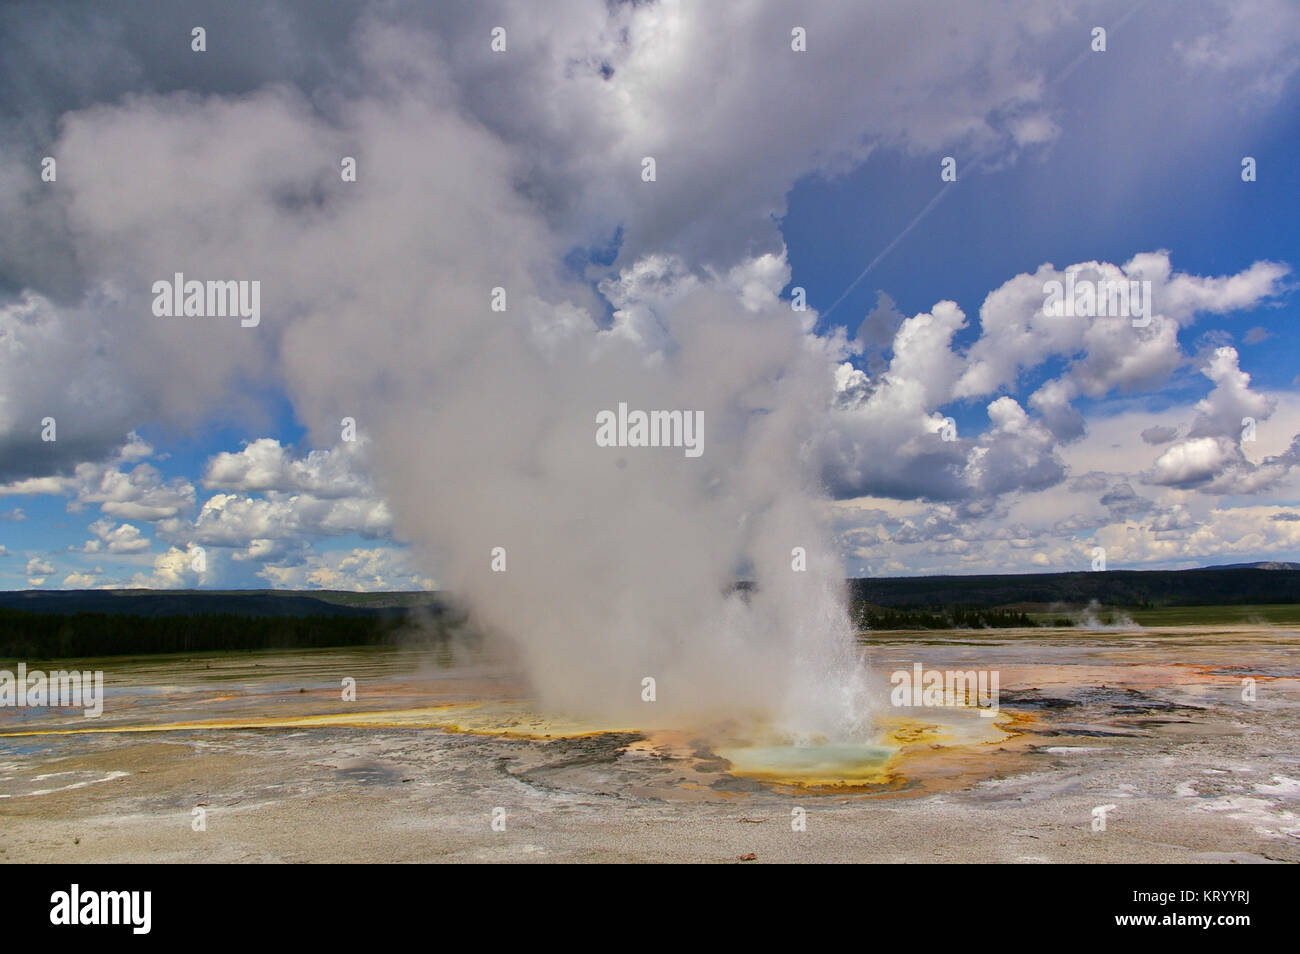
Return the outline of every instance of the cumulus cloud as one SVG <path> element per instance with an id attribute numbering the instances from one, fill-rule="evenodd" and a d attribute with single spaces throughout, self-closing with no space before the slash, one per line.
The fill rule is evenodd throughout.
<path id="1" fill-rule="evenodd" d="M 130 586 L 137 587 L 162 589 L 191 588 L 201 585 L 209 568 L 206 551 L 199 560 L 199 551 L 193 547 L 183 548 L 172 546 L 165 552 L 155 556 L 152 562 L 152 573 L 134 573 Z"/>
<path id="2" fill-rule="evenodd" d="M 1017 275 L 987 297 L 980 311 L 981 336 L 969 351 L 961 379 L 954 386 L 954 397 L 974 397 L 1015 385 L 1021 372 L 1056 357 L 1070 362 L 1065 373 L 1042 386 L 1031 399 L 1031 404 L 1055 410 L 1081 394 L 1097 398 L 1115 390 L 1130 391 L 1154 386 L 1164 380 L 1183 360 L 1176 333 L 1199 313 L 1224 313 L 1256 306 L 1281 294 L 1288 266 L 1262 261 L 1233 276 L 1203 277 L 1174 272 L 1167 251 L 1138 254 L 1123 266 L 1100 262 L 1082 262 L 1060 270 L 1045 264 L 1033 274 Z M 1057 318 L 1044 312 L 1046 283 L 1066 283 L 1069 272 L 1077 282 L 1112 283 L 1126 287 L 1133 281 L 1151 281 L 1149 324 L 1136 326 L 1131 318 L 1112 314 Z"/>
<path id="3" fill-rule="evenodd" d="M 171 522 L 160 527 L 160 533 L 167 538 L 212 546 L 245 547 L 256 541 L 299 539 L 306 536 L 356 533 L 370 537 L 385 535 L 391 527 L 392 518 L 384 501 L 352 498 L 321 499 L 303 494 L 264 498 L 218 493 L 206 500 L 192 523 Z"/>
<path id="4" fill-rule="evenodd" d="M 203 479 L 205 488 L 241 492 L 309 493 L 317 498 L 332 498 L 363 495 L 373 492 L 368 479 L 359 471 L 357 442 L 342 442 L 331 450 L 312 450 L 305 457 L 296 458 L 274 438 L 262 438 L 249 443 L 238 453 L 222 452 L 209 459 Z"/>
<path id="5" fill-rule="evenodd" d="M 390 548 L 357 548 L 347 551 L 311 555 L 300 563 L 289 565 L 267 564 L 258 574 L 277 588 L 303 589 L 388 590 L 425 590 L 435 588 L 434 581 L 413 568 L 408 553 Z"/>
<path id="6" fill-rule="evenodd" d="M 89 589 L 98 585 L 100 575 L 103 571 L 97 566 L 94 570 L 82 572 L 76 571 L 68 574 L 61 582 L 64 589 Z"/>
<path id="7" fill-rule="evenodd" d="M 895 322 L 892 302 L 880 299 L 867 332 L 858 334 L 857 347 L 886 354 L 872 375 L 845 362 L 837 371 L 833 428 L 824 445 L 826 481 L 837 497 L 877 495 L 953 501 L 1048 488 L 1066 476 L 1056 448 L 1082 437 L 1087 426 L 1074 401 L 1153 388 L 1187 360 L 1178 343 L 1178 329 L 1200 312 L 1252 307 L 1281 293 L 1286 267 L 1258 263 L 1235 276 L 1205 278 L 1173 272 L 1167 252 L 1137 255 L 1123 267 L 1091 261 L 1059 269 L 1045 264 L 1034 273 L 1015 276 L 987 296 L 980 310 L 978 338 L 963 352 L 954 346 L 955 337 L 966 325 L 965 316 L 953 302 L 941 302 L 931 311 L 898 321 L 892 341 L 882 348 L 884 330 Z M 1044 313 L 1045 283 L 1064 280 L 1068 271 L 1080 281 L 1152 280 L 1150 324 L 1134 327 L 1131 316 L 1052 317 Z M 1250 393 L 1231 349 L 1220 349 L 1205 368 L 1216 389 L 1198 408 L 1197 432 L 1226 433 L 1226 420 L 1252 414 L 1261 420 L 1269 414 L 1269 400 Z M 1041 384 L 1028 398 L 1034 418 L 1010 394 L 995 398 L 987 406 L 991 427 L 974 437 L 943 441 L 944 417 L 940 409 L 954 401 L 969 400 L 1016 388 L 1023 374 L 1055 361 L 1066 361 L 1065 372 Z M 1158 465 L 1153 480 L 1182 484 L 1209 478 L 1191 473 L 1198 461 L 1208 467 L 1207 446 L 1171 455 Z M 1148 442 L 1167 443 L 1176 433 L 1150 428 Z"/>
<path id="8" fill-rule="evenodd" d="M 198 503 L 194 485 L 184 478 L 167 478 L 145 459 L 155 455 L 152 447 L 132 433 L 126 443 L 103 461 L 77 463 L 69 476 L 24 479 L 0 486 L 0 494 L 46 494 L 68 497 L 68 511 L 76 513 L 95 506 L 104 516 L 87 525 L 92 537 L 77 549 L 81 552 L 125 556 L 149 552 L 151 539 L 131 520 L 151 524 L 156 536 L 184 552 L 197 545 L 232 549 L 233 561 L 278 562 L 301 558 L 313 539 L 356 534 L 369 538 L 389 536 L 393 517 L 370 480 L 361 459 L 360 443 L 343 442 L 331 449 L 313 450 L 299 457 L 272 438 L 252 440 L 237 452 L 219 452 L 208 459 L 203 472 L 203 487 L 224 489 Z M 161 555 L 152 578 L 161 586 L 179 586 L 186 576 L 174 551 Z"/>
<path id="9" fill-rule="evenodd" d="M 56 571 L 53 565 L 49 561 L 33 555 L 28 561 L 25 570 L 28 584 L 33 587 L 38 587 L 43 585 L 47 577 Z"/>
<path id="10" fill-rule="evenodd" d="M 134 525 L 123 523 L 116 526 L 112 518 L 105 518 L 92 523 L 88 526 L 96 538 L 85 543 L 81 550 L 86 553 L 105 552 L 119 554 L 139 553 L 150 549 L 150 543 Z"/>
<path id="11" fill-rule="evenodd" d="M 1157 565 L 1185 567 L 1202 565 L 1228 556 L 1251 560 L 1263 554 L 1295 552 L 1300 543 L 1300 521 L 1278 516 L 1289 512 L 1273 506 L 1192 508 L 1179 505 L 1114 519 L 1103 510 L 1095 519 L 1078 513 L 1053 525 L 1042 525 L 1040 516 L 1027 525 L 1013 521 L 1004 525 L 973 519 L 962 519 L 947 505 L 929 504 L 916 513 L 904 516 L 876 513 L 874 534 L 853 536 L 847 547 L 853 565 L 870 574 L 987 573 L 992 566 L 1006 572 L 1061 572 L 1089 570 L 1094 546 L 1105 546 L 1110 567 Z M 1058 506 L 1087 509 L 1087 504 L 1064 494 Z M 852 506 L 841 518 L 852 523 L 860 518 Z"/>
<path id="12" fill-rule="evenodd" d="M 343 441 L 331 449 L 313 450 L 298 458 L 274 439 L 264 438 L 247 443 L 240 452 L 221 452 L 211 457 L 205 466 L 203 486 L 223 490 L 206 498 L 193 521 L 177 519 L 160 522 L 158 533 L 171 542 L 233 548 L 232 560 L 277 563 L 302 559 L 313 539 L 356 533 L 367 538 L 387 537 L 392 531 L 393 514 L 372 483 L 362 459 L 363 442 Z"/>
<path id="13" fill-rule="evenodd" d="M 1181 442 L 1165 451 L 1158 457 L 1148 478 L 1151 483 L 1184 487 L 1205 483 L 1225 469 L 1228 464 L 1236 459 L 1233 446 L 1221 438 L 1213 437 L 1202 437 Z"/>
<path id="14" fill-rule="evenodd" d="M 75 511 L 88 504 L 97 504 L 104 513 L 117 518 L 147 521 L 157 521 L 176 517 L 192 508 L 195 498 L 193 485 L 183 478 L 165 479 L 157 468 L 147 463 L 141 463 L 127 471 L 114 468 L 101 468 L 87 464 L 78 465 L 75 474 L 75 497 L 69 507 Z"/>
<path id="15" fill-rule="evenodd" d="M 1157 562 L 1180 562 L 1184 565 L 1201 565 L 1210 560 L 1219 562 L 1228 557 L 1246 558 L 1269 552 L 1280 553 L 1295 552 L 1300 545 L 1300 524 L 1273 520 L 1274 507 L 1249 507 L 1213 508 L 1199 517 L 1194 526 L 1181 533 L 1168 533 L 1162 524 L 1117 526 L 1107 527 L 1098 533 L 1097 539 L 1107 550 L 1108 563 L 1134 565 Z"/>
<path id="16" fill-rule="evenodd" d="M 1237 350 L 1228 346 L 1216 350 L 1201 372 L 1215 385 L 1212 391 L 1196 405 L 1197 415 L 1187 435 L 1192 438 L 1203 436 L 1241 436 L 1246 417 L 1257 423 L 1269 419 L 1276 406 L 1276 400 L 1250 390 L 1251 376 L 1240 369 Z"/>
<path id="17" fill-rule="evenodd" d="M 1300 459 L 1300 434 L 1285 452 L 1254 463 L 1246 457 L 1242 444 L 1256 439 L 1257 429 L 1272 416 L 1277 405 L 1276 398 L 1250 390 L 1251 376 L 1239 368 L 1237 351 L 1230 347 L 1217 348 L 1201 372 L 1214 383 L 1213 390 L 1195 405 L 1196 415 L 1183 439 L 1173 444 L 1159 456 L 1144 477 L 1149 483 L 1179 488 L 1197 488 L 1207 493 L 1251 494 L 1269 489 L 1289 475 Z"/>
<path id="18" fill-rule="evenodd" d="M 97 506 L 106 515 L 128 520 L 156 521 L 176 517 L 191 509 L 194 503 L 194 488 L 185 478 L 165 479 L 156 467 L 142 461 L 153 454 L 153 449 L 132 432 L 127 435 L 127 440 L 104 460 L 77 462 L 69 475 L 21 479 L 0 485 L 0 495 L 60 495 L 69 497 L 68 510 L 78 513 L 88 505 Z"/>

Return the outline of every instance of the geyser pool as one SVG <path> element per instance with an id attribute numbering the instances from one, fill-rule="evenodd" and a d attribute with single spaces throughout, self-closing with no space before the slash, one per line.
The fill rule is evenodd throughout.
<path id="1" fill-rule="evenodd" d="M 730 773 L 768 782 L 820 787 L 882 784 L 889 779 L 888 767 L 900 748 L 883 744 L 827 742 L 823 743 L 721 747 L 714 750 L 716 754 L 730 763 Z"/>

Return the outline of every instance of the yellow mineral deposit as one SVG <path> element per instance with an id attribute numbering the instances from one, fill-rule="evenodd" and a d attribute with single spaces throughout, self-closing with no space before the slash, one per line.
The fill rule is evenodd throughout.
<path id="1" fill-rule="evenodd" d="M 986 745 L 1010 738 L 1010 718 L 982 719 L 973 706 L 926 712 L 926 718 L 890 717 L 881 720 L 876 734 L 866 743 L 848 743 L 817 739 L 793 742 L 771 727 L 750 727 L 740 734 L 735 726 L 714 727 L 692 734 L 676 729 L 658 729 L 630 724 L 597 723 L 561 716 L 542 716 L 520 700 L 489 700 L 408 708 L 269 716 L 249 714 L 241 717 L 150 723 L 40 727 L 0 733 L 0 737 L 340 728 L 373 729 L 405 728 L 533 740 L 590 737 L 611 734 L 640 735 L 640 748 L 682 758 L 700 750 L 702 739 L 710 755 L 725 761 L 721 769 L 728 774 L 775 785 L 812 789 L 853 789 L 896 785 L 903 777 L 903 768 L 910 755 L 936 748 L 952 749 Z M 223 696 L 209 701 L 228 701 L 233 697 Z"/>

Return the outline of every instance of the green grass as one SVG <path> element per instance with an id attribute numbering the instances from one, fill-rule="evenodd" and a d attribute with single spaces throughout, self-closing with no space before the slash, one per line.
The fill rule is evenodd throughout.
<path id="1" fill-rule="evenodd" d="M 1129 609 L 1104 606 L 1095 612 L 1101 622 L 1109 622 L 1115 615 L 1125 615 L 1141 626 L 1170 626 L 1242 624 L 1300 625 L 1300 604 L 1246 604 L 1240 605 L 1179 606 L 1144 609 Z M 1040 611 L 1027 613 L 1037 624 L 1052 625 L 1062 618 L 1079 619 L 1080 611 Z"/>
<path id="2" fill-rule="evenodd" d="M 1248 604 L 1244 605 L 1225 605 L 1168 607 L 1130 611 L 1129 615 L 1136 622 L 1145 626 L 1167 626 L 1233 623 L 1267 623 L 1277 625 L 1300 625 L 1300 604 Z"/>

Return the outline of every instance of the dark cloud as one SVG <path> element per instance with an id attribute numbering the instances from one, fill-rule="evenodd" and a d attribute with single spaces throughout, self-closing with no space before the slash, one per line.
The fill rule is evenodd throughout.
<path id="1" fill-rule="evenodd" d="M 1161 425 L 1155 425 L 1145 429 L 1141 433 L 1142 440 L 1147 444 L 1156 446 L 1170 442 L 1178 437 L 1179 431 L 1176 427 Z"/>
<path id="2" fill-rule="evenodd" d="M 1145 514 L 1152 508 L 1153 504 L 1149 499 L 1139 496 L 1127 481 L 1120 481 L 1110 486 L 1106 493 L 1101 496 L 1099 502 L 1109 509 L 1112 519 L 1121 520 Z"/>

